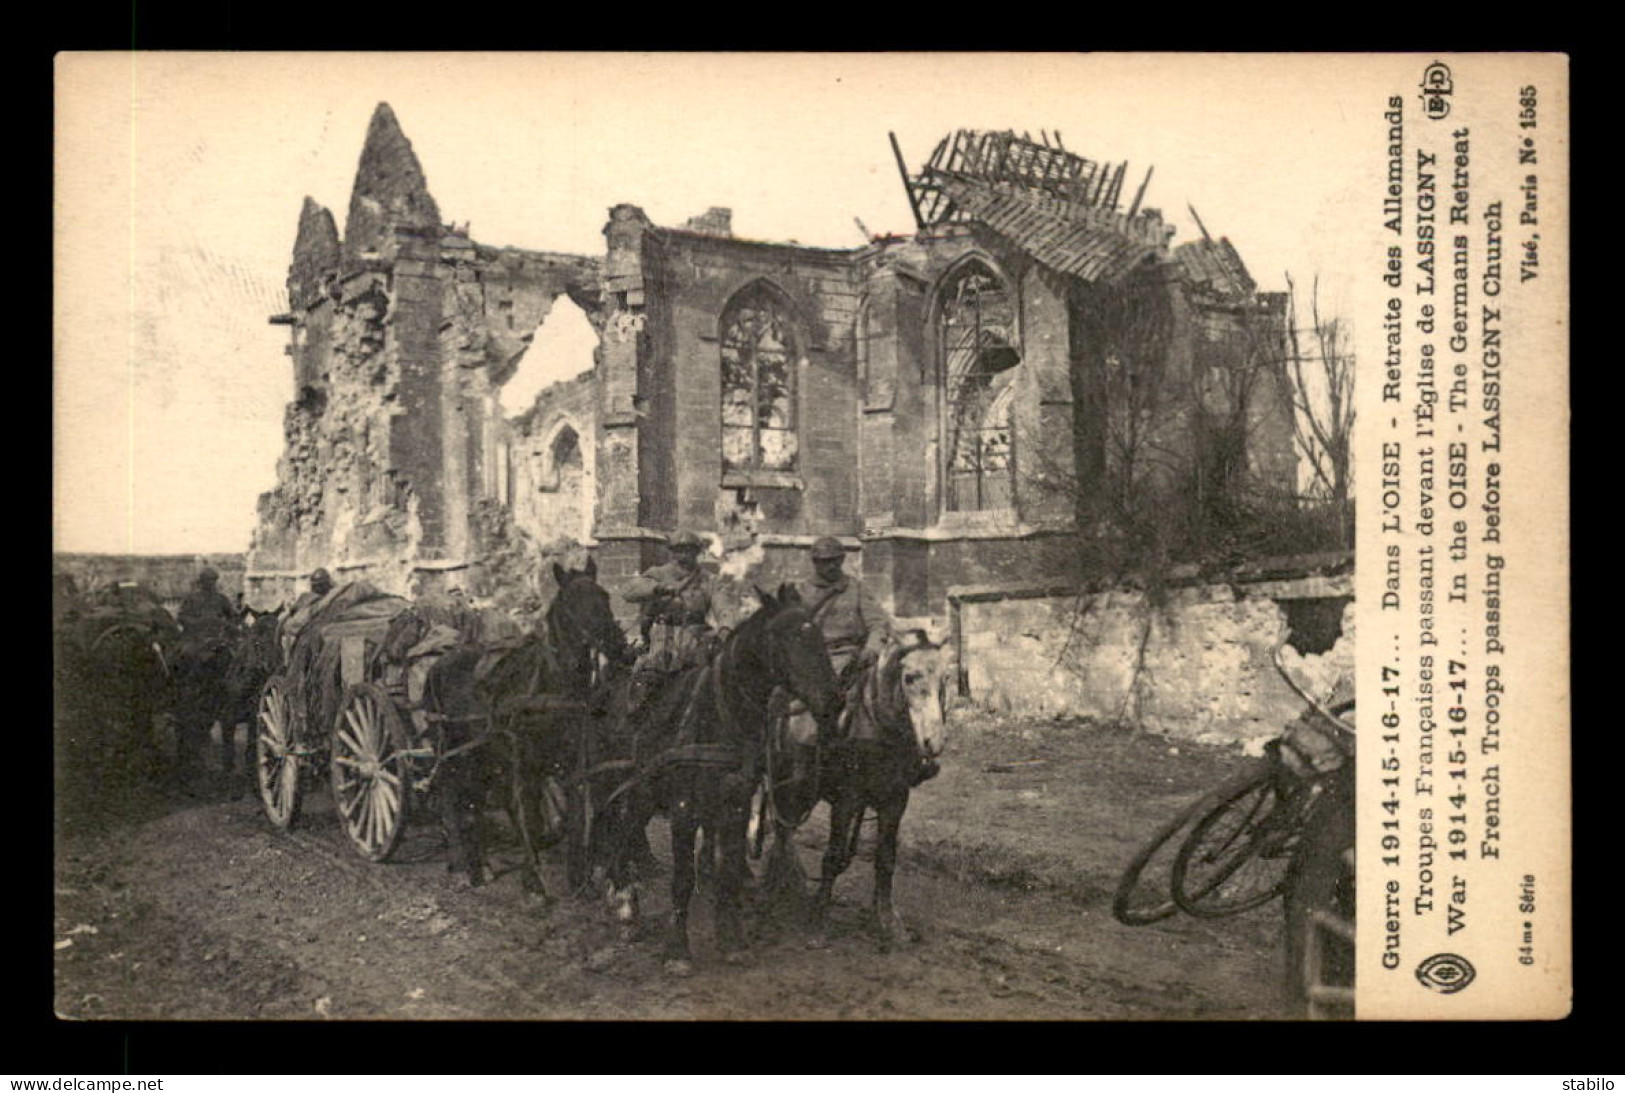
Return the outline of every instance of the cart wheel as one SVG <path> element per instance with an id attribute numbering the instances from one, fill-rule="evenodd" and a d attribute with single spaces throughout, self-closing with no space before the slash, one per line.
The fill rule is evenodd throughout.
<path id="1" fill-rule="evenodd" d="M 273 676 L 262 686 L 257 709 L 255 744 L 257 786 L 264 811 L 271 824 L 279 831 L 287 831 L 295 824 L 300 812 L 304 787 L 299 758 L 294 751 L 301 735 L 283 677 Z"/>
<path id="2" fill-rule="evenodd" d="M 405 827 L 410 783 L 410 758 L 403 752 L 409 746 L 400 719 L 387 693 L 375 684 L 353 684 L 345 693 L 333 730 L 331 769 L 332 787 L 342 827 L 361 855 L 374 862 L 386 862 L 398 844 Z"/>
<path id="3" fill-rule="evenodd" d="M 1123 873 L 1114 897 L 1113 914 L 1121 923 L 1134 926 L 1145 925 L 1168 918 L 1179 909 L 1171 894 L 1171 870 L 1183 837 L 1222 800 L 1239 787 L 1250 785 L 1257 775 L 1249 769 L 1192 802 L 1162 825 L 1137 853 Z"/>
<path id="4" fill-rule="evenodd" d="M 1293 874 L 1286 898 L 1287 960 L 1287 988 L 1297 1014 L 1316 1019 L 1353 1019 L 1354 1009 L 1356 904 L 1355 897 L 1354 803 L 1351 779 L 1335 780 L 1319 803 L 1294 856 Z"/>
<path id="5" fill-rule="evenodd" d="M 1285 801 L 1278 795 L 1275 774 L 1270 763 L 1264 763 L 1228 789 L 1193 830 L 1173 862 L 1171 893 L 1179 908 L 1197 917 L 1220 917 L 1250 910 L 1269 902 L 1285 890 L 1291 860 L 1286 847 L 1303 815 L 1294 801 Z"/>

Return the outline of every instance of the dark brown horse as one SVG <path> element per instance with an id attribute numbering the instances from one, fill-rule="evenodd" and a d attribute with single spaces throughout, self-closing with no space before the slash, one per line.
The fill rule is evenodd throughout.
<path id="1" fill-rule="evenodd" d="M 597 768 L 619 783 L 602 814 L 611 857 L 611 882 L 623 921 L 634 924 L 637 916 L 636 862 L 649 821 L 663 811 L 671 824 L 673 910 L 666 952 L 666 971 L 677 976 L 690 974 L 689 906 L 696 883 L 696 842 L 702 830 L 720 856 L 715 893 L 717 942 L 732 963 L 744 947 L 740 898 L 746 868 L 746 835 L 750 805 L 763 755 L 764 731 L 772 695 L 781 687 L 805 701 L 816 717 L 827 720 L 839 706 L 839 690 L 818 628 L 793 586 L 783 584 L 776 595 L 758 591 L 763 606 L 723 641 L 707 662 L 677 675 L 637 725 L 622 726 L 622 754 Z"/>
<path id="2" fill-rule="evenodd" d="M 482 884 L 486 872 L 482 818 L 484 803 L 492 793 L 499 794 L 527 857 L 523 881 L 527 890 L 543 893 L 538 852 L 556 840 L 562 818 L 559 796 L 585 722 L 590 698 L 606 667 L 625 664 L 631 657 L 624 633 L 614 619 L 607 592 L 596 582 L 596 563 L 590 559 L 580 571 L 553 565 L 558 590 L 541 625 L 524 638 L 497 646 L 469 634 L 462 645 L 441 657 L 429 670 L 424 692 L 424 708 L 436 715 L 438 754 L 445 757 L 434 780 L 453 870 L 466 872 L 471 885 Z"/>
<path id="3" fill-rule="evenodd" d="M 872 914 L 883 949 L 897 942 L 902 928 L 892 903 L 892 885 L 897 859 L 900 827 L 918 771 L 920 755 L 933 759 L 941 753 L 945 724 L 945 673 L 940 648 L 916 631 L 908 641 L 893 640 L 849 689 L 845 712 L 833 737 L 821 747 L 815 785 L 788 788 L 770 796 L 769 804 L 788 804 L 788 814 L 805 816 L 808 798 L 828 802 L 830 830 L 812 910 L 812 947 L 823 947 L 834 884 L 855 858 L 865 812 L 873 811 L 876 821 Z M 768 868 L 769 876 L 788 877 L 800 884 L 800 866 L 794 860 L 793 827 L 772 807 L 775 835 Z"/>
<path id="4" fill-rule="evenodd" d="M 190 738 L 189 747 L 199 749 L 216 722 L 220 729 L 220 767 L 222 778 L 229 783 L 237 768 L 236 727 L 248 725 L 250 743 L 254 739 L 260 693 L 266 681 L 282 669 L 282 654 L 278 639 L 282 615 L 281 608 L 261 611 L 250 608 L 242 615 L 241 624 L 198 649 L 183 642 L 176 664 L 177 689 L 176 716 Z M 245 753 L 239 789 L 252 790 L 252 766 Z M 201 755 L 191 755 L 192 763 L 201 769 Z"/>

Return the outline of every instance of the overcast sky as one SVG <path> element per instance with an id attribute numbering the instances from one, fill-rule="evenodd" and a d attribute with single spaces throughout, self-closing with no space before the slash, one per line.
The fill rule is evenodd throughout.
<path id="1" fill-rule="evenodd" d="M 1211 233 L 1231 238 L 1263 289 L 1283 289 L 1285 271 L 1306 282 L 1318 272 L 1340 293 L 1349 273 L 1340 242 L 1355 217 L 1368 218 L 1356 175 L 1379 155 L 1381 97 L 1354 91 L 1364 58 L 915 55 L 348 55 L 108 54 L 61 56 L 57 71 L 56 550 L 151 553 L 246 550 L 260 493 L 272 487 L 292 381 L 284 328 L 265 321 L 287 307 L 284 283 L 301 201 L 307 194 L 333 211 L 341 231 L 366 125 L 378 101 L 389 101 L 420 160 L 444 220 L 466 223 L 478 242 L 600 255 L 607 209 L 620 201 L 641 205 L 656 223 L 677 224 L 711 206 L 731 206 L 738 235 L 840 247 L 862 244 L 855 217 L 874 232 L 910 232 L 913 222 L 885 134 L 895 130 L 912 171 L 954 127 L 1060 131 L 1068 148 L 1096 160 L 1129 161 L 1125 205 L 1150 165 L 1156 168 L 1144 204 L 1162 209 L 1185 241 L 1198 233 L 1185 208 L 1193 204 Z M 575 373 L 578 329 L 548 361 L 553 373 Z"/>

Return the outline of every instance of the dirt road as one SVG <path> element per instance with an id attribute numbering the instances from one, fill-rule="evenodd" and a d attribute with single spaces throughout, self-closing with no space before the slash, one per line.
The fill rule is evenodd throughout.
<path id="1" fill-rule="evenodd" d="M 711 945 L 709 915 L 697 914 L 695 976 L 675 981 L 662 973 L 658 932 L 669 904 L 662 876 L 645 889 L 646 935 L 626 942 L 600 902 L 565 898 L 550 906 L 521 892 L 512 845 L 493 848 L 498 878 L 477 890 L 458 886 L 445 870 L 442 840 L 432 822 L 414 825 L 392 864 L 375 866 L 356 858 L 340 835 L 325 793 L 310 800 L 301 830 L 275 834 L 250 799 L 193 801 L 146 792 L 85 812 L 59 811 L 55 930 L 58 1014 L 75 1018 L 934 1019 L 1279 1018 L 1279 909 L 1209 923 L 1183 918 L 1139 930 L 1120 926 L 1110 916 L 1110 883 L 1148 824 L 1242 759 L 1216 750 L 1193 754 L 1149 737 L 1045 726 L 984 726 L 959 738 L 941 777 L 918 792 L 906 823 L 896 900 L 916 938 L 884 955 L 864 928 L 870 865 L 861 859 L 840 883 L 829 949 L 808 951 L 798 927 L 780 918 L 759 918 L 747 965 L 723 966 Z M 822 813 L 804 833 L 803 866 L 814 875 Z M 562 893 L 562 869 L 554 862 L 548 879 Z"/>

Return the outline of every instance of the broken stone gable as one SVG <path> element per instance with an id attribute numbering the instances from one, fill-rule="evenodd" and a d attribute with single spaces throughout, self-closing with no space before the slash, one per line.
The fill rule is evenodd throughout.
<path id="1" fill-rule="evenodd" d="M 581 256 L 484 245 L 441 217 L 413 148 L 385 103 L 369 125 L 341 237 L 331 213 L 306 198 L 289 271 L 288 350 L 297 380 L 276 487 L 262 498 L 246 576 L 253 603 L 292 599 L 316 566 L 400 592 L 451 585 L 530 611 L 550 592 L 549 560 L 594 557 L 609 586 L 664 558 L 663 540 L 680 527 L 708 536 L 729 616 L 750 609 L 750 588 L 806 576 L 811 541 L 833 534 L 851 550 L 849 565 L 903 619 L 942 619 L 951 589 L 1064 575 L 1075 565 L 1087 504 L 1111 457 L 1103 441 L 1115 405 L 1108 355 L 1092 340 L 1091 309 L 1101 288 L 1134 279 L 1159 297 L 1169 328 L 1162 367 L 1187 378 L 1224 365 L 1225 330 L 1259 311 L 1281 314 L 1285 301 L 1258 292 L 1230 244 L 1209 239 L 1176 247 L 1156 210 L 1122 206 L 1123 170 L 1005 132 L 950 135 L 907 185 L 917 231 L 840 249 L 737 238 L 727 209 L 712 209 L 679 227 L 659 226 L 631 204 L 610 207 L 602 256 Z M 580 307 L 597 338 L 591 360 L 510 416 L 498 396 L 557 306 Z M 1267 375 L 1246 457 L 1253 474 L 1292 488 L 1291 406 L 1278 368 Z M 1181 444 L 1190 403 L 1171 402 L 1152 424 L 1170 444 Z"/>

